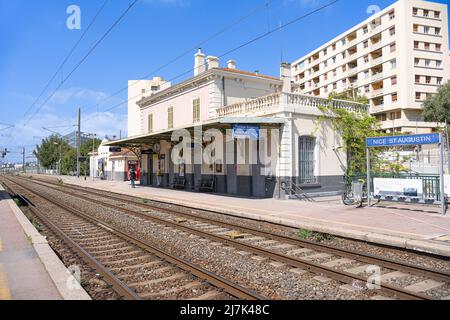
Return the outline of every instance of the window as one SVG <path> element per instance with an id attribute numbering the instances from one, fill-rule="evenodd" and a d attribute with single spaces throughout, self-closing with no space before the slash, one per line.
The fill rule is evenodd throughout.
<path id="1" fill-rule="evenodd" d="M 425 10 L 424 8 L 423 12 L 423 16 L 426 17 L 430 16 L 429 15 L 429 10 Z"/>
<path id="2" fill-rule="evenodd" d="M 364 62 L 367 63 L 369 62 L 369 56 L 367 55 L 365 56 L 364 57 Z"/>
<path id="3" fill-rule="evenodd" d="M 324 75 L 324 79 L 325 81 L 328 80 L 328 73 L 325 73 Z"/>
<path id="4" fill-rule="evenodd" d="M 424 26 L 424 33 L 427 34 L 429 33 L 430 29 L 430 27 L 426 26 Z"/>
<path id="5" fill-rule="evenodd" d="M 153 114 L 149 114 L 148 117 L 148 133 L 152 133 L 153 131 Z"/>
<path id="6" fill-rule="evenodd" d="M 435 11 L 434 14 L 434 18 L 439 19 L 440 17 L 440 12 L 439 11 Z"/>
<path id="7" fill-rule="evenodd" d="M 418 15 L 418 9 L 417 8 L 413 8 L 413 15 L 416 16 Z"/>
<path id="8" fill-rule="evenodd" d="M 317 182 L 314 174 L 315 170 L 315 149 L 316 143 L 314 137 L 304 136 L 299 138 L 299 184 L 312 184 Z"/>
<path id="9" fill-rule="evenodd" d="M 425 50 L 430 50 L 430 43 L 425 42 L 424 47 Z"/>
<path id="10" fill-rule="evenodd" d="M 419 29 L 419 26 L 416 24 L 414 24 L 413 27 L 413 32 L 416 32 L 417 33 Z"/>
<path id="11" fill-rule="evenodd" d="M 397 66 L 396 59 L 390 61 L 391 65 L 391 69 L 395 69 Z"/>
<path id="12" fill-rule="evenodd" d="M 441 85 L 442 83 L 442 79 L 444 78 L 440 77 L 437 77 L 436 80 L 438 85 Z"/>
<path id="13" fill-rule="evenodd" d="M 396 85 L 397 83 L 397 77 L 395 76 L 391 78 L 391 85 Z"/>
<path id="14" fill-rule="evenodd" d="M 442 66 L 442 61 L 438 60 L 436 60 L 436 67 L 439 68 Z"/>
<path id="15" fill-rule="evenodd" d="M 197 99 L 193 100 L 193 122 L 195 123 L 200 122 L 200 99 Z"/>
<path id="16" fill-rule="evenodd" d="M 430 84 L 431 82 L 431 76 L 426 76 L 426 84 Z"/>
<path id="17" fill-rule="evenodd" d="M 430 66 L 430 60 L 429 59 L 425 59 L 425 66 L 428 67 Z"/>
<path id="18" fill-rule="evenodd" d="M 335 68 L 333 71 L 333 76 L 335 77 L 337 75 L 337 71 Z"/>
<path id="19" fill-rule="evenodd" d="M 332 59 L 334 65 L 336 62 L 336 57 L 334 57 Z"/>
<path id="20" fill-rule="evenodd" d="M 336 90 L 337 88 L 337 83 L 333 83 L 333 90 Z"/>
<path id="21" fill-rule="evenodd" d="M 415 83 L 420 83 L 421 80 L 421 76 L 419 75 L 415 75 Z"/>
<path id="22" fill-rule="evenodd" d="M 395 35 L 396 31 L 394 26 L 393 28 L 389 29 L 389 32 L 391 36 Z"/>
<path id="23" fill-rule="evenodd" d="M 344 66 L 346 65 L 342 66 L 342 71 L 345 72 L 346 70 L 346 66 Z"/>
<path id="24" fill-rule="evenodd" d="M 342 45 L 345 45 L 346 43 L 346 42 L 345 38 L 341 40 Z"/>
<path id="25" fill-rule="evenodd" d="M 391 11 L 389 14 L 389 19 L 392 20 L 395 18 L 395 11 Z"/>
<path id="26" fill-rule="evenodd" d="M 323 52 L 324 56 L 328 55 L 327 54 L 327 49 L 324 49 Z"/>
<path id="27" fill-rule="evenodd" d="M 366 34 L 368 33 L 368 28 L 366 25 L 363 29 L 363 33 Z"/>
<path id="28" fill-rule="evenodd" d="M 364 41 L 363 46 L 364 44 L 364 48 L 368 48 L 369 44 L 369 42 L 368 41 Z"/>
<path id="29" fill-rule="evenodd" d="M 346 57 L 346 52 L 342 52 L 342 58 L 345 59 Z"/>
<path id="30" fill-rule="evenodd" d="M 396 44 L 394 43 L 390 45 L 390 52 L 392 53 L 396 51 Z"/>
<path id="31" fill-rule="evenodd" d="M 416 95 L 416 100 L 420 101 L 421 99 L 421 93 L 420 92 L 416 92 L 415 97 Z"/>
<path id="32" fill-rule="evenodd" d="M 370 91 L 370 86 L 368 85 L 367 84 L 364 88 L 364 91 L 367 95 Z"/>
<path id="33" fill-rule="evenodd" d="M 419 41 L 414 41 L 414 49 L 419 49 Z"/>
<path id="34" fill-rule="evenodd" d="M 173 124 L 174 116 L 173 118 L 174 114 L 174 109 L 173 107 L 169 107 L 168 110 L 168 128 L 171 129 L 172 129 L 174 125 Z"/>
<path id="35" fill-rule="evenodd" d="M 324 63 L 324 64 L 325 69 L 328 65 L 328 62 L 326 60 Z"/>
<path id="36" fill-rule="evenodd" d="M 414 62 L 416 67 L 417 66 L 420 64 L 420 59 L 419 58 L 415 58 Z"/>
<path id="37" fill-rule="evenodd" d="M 435 51 L 440 52 L 441 50 L 441 44 L 435 44 Z"/>
<path id="38" fill-rule="evenodd" d="M 146 89 L 141 89 L 141 94 L 145 94 L 146 93 Z"/>
<path id="39" fill-rule="evenodd" d="M 332 50 L 336 50 L 336 44 L 333 44 L 332 46 Z"/>
<path id="40" fill-rule="evenodd" d="M 441 31 L 441 28 L 437 28 L 436 26 L 435 31 L 435 35 L 440 35 Z"/>
<path id="41" fill-rule="evenodd" d="M 368 79 L 369 77 L 369 71 L 365 71 L 364 74 L 365 79 Z"/>
<path id="42" fill-rule="evenodd" d="M 396 102 L 398 100 L 398 96 L 397 93 L 395 93 L 391 95 L 392 102 Z"/>

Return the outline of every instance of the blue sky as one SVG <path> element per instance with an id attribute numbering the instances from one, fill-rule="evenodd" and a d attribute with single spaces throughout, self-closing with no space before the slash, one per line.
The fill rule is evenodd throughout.
<path id="1" fill-rule="evenodd" d="M 25 118 L 24 115 L 92 19 L 104 0 L 0 0 L 0 148 L 7 147 L 14 151 L 23 144 L 29 149 L 50 133 L 41 127 L 71 126 L 76 120 L 76 109 L 79 105 L 83 111 L 82 130 L 100 134 L 119 135 L 119 129 L 126 135 L 126 103 L 108 112 L 103 112 L 127 99 L 126 92 L 105 101 L 109 95 L 126 86 L 129 79 L 139 79 L 234 22 L 258 8 L 263 8 L 222 35 L 203 45 L 204 52 L 209 55 L 219 55 L 265 32 L 332 1 L 330 0 L 273 0 L 268 8 L 264 4 L 266 0 L 141 0 L 60 89 L 55 95 L 30 121 L 30 117 L 65 76 L 80 60 L 129 4 L 132 0 L 110 0 L 73 55 L 39 102 Z M 222 58 L 223 65 L 230 58 L 236 59 L 240 69 L 278 76 L 282 42 L 284 60 L 291 62 L 370 16 L 367 10 L 370 5 L 377 5 L 382 9 L 392 4 L 395 0 L 342 0 L 332 6 L 286 28 L 281 37 L 278 32 Z M 167 79 L 171 79 L 193 68 L 194 51 L 152 76 L 162 76 Z M 67 6 L 77 4 L 81 9 L 81 30 L 70 30 L 66 28 Z M 69 133 L 72 127 L 53 129 L 62 133 Z M 16 125 L 13 129 L 2 130 L 4 123 Z M 435 2 L 448 3 L 448 0 L 440 0 Z M 173 82 L 184 80 L 185 76 Z"/>

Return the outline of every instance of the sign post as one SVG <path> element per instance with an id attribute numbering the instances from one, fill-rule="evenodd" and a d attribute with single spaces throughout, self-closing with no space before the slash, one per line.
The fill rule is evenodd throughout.
<path id="1" fill-rule="evenodd" d="M 446 215 L 446 201 L 444 187 L 445 189 L 444 178 L 444 144 L 442 136 L 440 133 L 433 133 L 431 134 L 408 135 L 400 136 L 392 136 L 376 137 L 366 138 L 367 158 L 367 182 L 368 198 L 369 208 L 371 205 L 371 188 L 370 181 L 371 177 L 370 170 L 370 148 L 377 147 L 387 147 L 398 146 L 415 145 L 438 144 L 440 149 L 440 161 L 439 165 L 440 185 L 440 193 L 442 214 Z"/>
<path id="2" fill-rule="evenodd" d="M 440 145 L 439 143 L 440 151 L 440 164 L 439 168 L 440 174 L 440 192 L 442 204 L 442 214 L 446 216 L 446 207 L 445 192 L 444 173 L 444 144 L 442 140 L 441 141 Z"/>
<path id="3" fill-rule="evenodd" d="M 370 208 L 372 204 L 371 201 L 371 182 L 370 163 L 370 148 L 368 147 L 366 147 L 367 161 L 367 189 L 368 203 L 368 207 Z"/>

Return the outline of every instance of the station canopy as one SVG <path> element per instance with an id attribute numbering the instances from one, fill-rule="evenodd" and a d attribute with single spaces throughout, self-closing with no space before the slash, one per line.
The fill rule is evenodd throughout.
<path id="1" fill-rule="evenodd" d="M 193 125 L 189 127 L 183 127 L 165 130 L 131 137 L 119 140 L 112 141 L 104 144 L 105 146 L 124 147 L 139 147 L 143 145 L 152 145 L 161 141 L 171 141 L 173 132 L 179 130 L 187 130 L 193 134 L 196 127 L 202 127 L 203 131 L 210 129 L 231 129 L 234 124 L 250 124 L 271 127 L 277 127 L 285 123 L 285 118 L 277 117 L 224 117 L 224 118 L 213 120 L 196 125 Z"/>

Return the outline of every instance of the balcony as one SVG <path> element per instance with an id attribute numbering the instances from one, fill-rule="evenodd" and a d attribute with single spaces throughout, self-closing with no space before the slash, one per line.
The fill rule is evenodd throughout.
<path id="1" fill-rule="evenodd" d="M 371 93 L 371 97 L 374 98 L 378 97 L 384 94 L 384 90 L 383 88 L 379 88 L 381 89 L 373 90 Z"/>
<path id="2" fill-rule="evenodd" d="M 372 59 L 371 64 L 372 67 L 383 63 L 383 57 L 377 57 L 379 58 Z"/>
<path id="3" fill-rule="evenodd" d="M 383 77 L 383 72 L 380 72 L 372 74 L 371 78 L 371 82 L 375 82 L 381 80 Z"/>
<path id="4" fill-rule="evenodd" d="M 368 105 L 353 102 L 344 100 L 332 100 L 306 95 L 287 93 L 278 93 L 222 107 L 216 110 L 216 118 L 231 116 L 254 116 L 271 115 L 278 112 L 283 112 L 287 108 L 298 108 L 302 110 L 308 110 L 325 106 L 328 106 L 332 108 L 343 109 L 353 112 L 366 113 L 368 112 Z M 314 111 L 318 113 L 318 109 Z"/>

